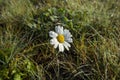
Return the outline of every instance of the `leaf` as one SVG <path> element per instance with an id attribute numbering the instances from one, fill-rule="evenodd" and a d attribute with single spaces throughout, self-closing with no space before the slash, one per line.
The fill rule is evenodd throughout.
<path id="1" fill-rule="evenodd" d="M 22 80 L 21 75 L 18 73 L 17 72 L 14 76 L 14 80 Z"/>

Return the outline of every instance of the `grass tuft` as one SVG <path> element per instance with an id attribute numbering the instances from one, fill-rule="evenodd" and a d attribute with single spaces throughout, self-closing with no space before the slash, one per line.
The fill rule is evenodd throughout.
<path id="1" fill-rule="evenodd" d="M 0 0 L 0 57 L 0 80 L 119 80 L 120 78 L 120 42 L 119 44 L 120 38 L 120 10 L 119 0 L 110 0 L 112 1 L 106 0 L 107 1 L 101 0 L 92 0 L 94 1 L 86 0 L 4 0 Z M 61 25 L 72 33 L 73 37 L 73 42 L 69 51 L 65 51 L 59 54 L 58 49 L 54 49 L 50 42 L 49 31 L 53 31 L 56 25 Z"/>

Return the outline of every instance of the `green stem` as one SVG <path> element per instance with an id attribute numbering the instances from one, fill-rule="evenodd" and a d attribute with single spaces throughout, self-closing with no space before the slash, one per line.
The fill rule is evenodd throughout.
<path id="1" fill-rule="evenodd" d="M 61 80 L 59 78 L 60 71 L 58 70 L 60 70 L 59 65 L 59 56 L 58 58 L 59 54 L 58 56 L 59 53 L 56 54 L 57 64 L 57 80 Z"/>

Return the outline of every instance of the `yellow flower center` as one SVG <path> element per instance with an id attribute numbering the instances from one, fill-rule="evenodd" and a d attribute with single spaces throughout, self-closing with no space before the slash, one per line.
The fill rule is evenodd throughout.
<path id="1" fill-rule="evenodd" d="M 60 34 L 57 36 L 57 40 L 61 43 L 65 42 L 64 41 L 64 35 Z"/>

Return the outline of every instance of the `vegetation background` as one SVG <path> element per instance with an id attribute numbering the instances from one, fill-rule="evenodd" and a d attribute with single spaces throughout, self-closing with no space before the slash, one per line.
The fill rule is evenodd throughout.
<path id="1" fill-rule="evenodd" d="M 120 80 L 120 4 L 120 0 L 0 0 L 0 80 Z M 74 41 L 71 45 L 70 51 L 66 51 L 62 53 L 58 53 L 58 50 L 54 49 L 49 43 L 50 39 L 49 35 L 49 31 L 54 30 L 55 25 L 61 25 L 65 28 L 69 29 L 73 36 L 73 41 Z"/>

